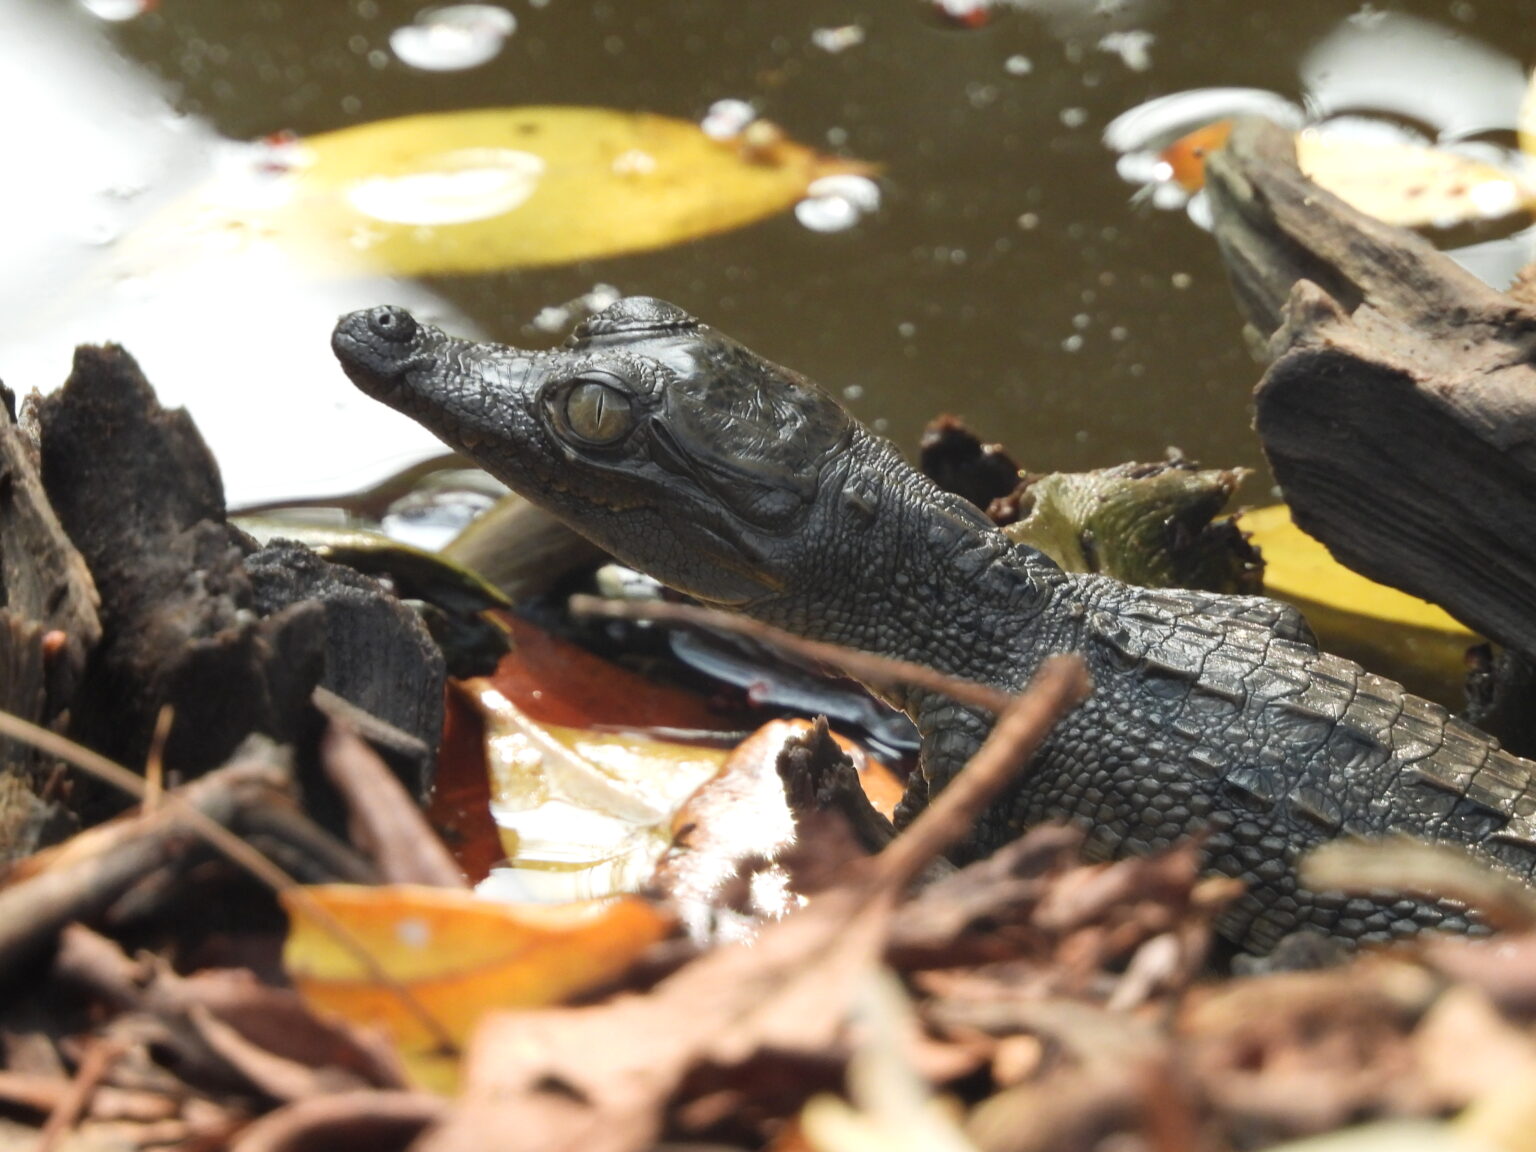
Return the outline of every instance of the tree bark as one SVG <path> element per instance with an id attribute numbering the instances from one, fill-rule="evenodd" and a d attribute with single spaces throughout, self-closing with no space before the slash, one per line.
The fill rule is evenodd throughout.
<path id="1" fill-rule="evenodd" d="M 1307 180 L 1298 170 L 1289 134 L 1269 123 L 1241 122 L 1224 150 L 1211 158 L 1206 175 L 1218 240 L 1237 298 L 1256 334 L 1265 340 L 1271 364 L 1256 390 L 1256 430 L 1299 526 L 1325 543 L 1338 560 L 1375 579 L 1439 603 L 1474 630 L 1529 655 L 1536 655 L 1536 312 L 1518 298 L 1487 287 L 1419 236 L 1369 218 Z"/>

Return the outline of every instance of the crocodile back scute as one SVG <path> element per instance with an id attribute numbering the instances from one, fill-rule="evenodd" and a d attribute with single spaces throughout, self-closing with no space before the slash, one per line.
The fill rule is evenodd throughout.
<path id="1" fill-rule="evenodd" d="M 1105 856 L 1161 848 L 1203 827 L 1209 866 L 1249 885 L 1223 928 L 1252 947 L 1268 948 L 1287 932 L 1308 927 L 1358 939 L 1384 939 L 1432 927 L 1475 929 L 1475 919 L 1456 901 L 1314 893 L 1299 887 L 1295 866 L 1305 851 L 1337 836 L 1375 839 L 1397 835 L 1459 846 L 1528 881 L 1536 874 L 1536 766 L 1501 749 L 1493 739 L 1386 679 L 1300 639 L 1286 638 L 1259 614 L 1207 610 L 1211 598 L 1082 578 L 1070 612 L 1081 624 L 1060 646 L 1084 653 L 1095 680 L 1095 694 L 1051 737 L 1012 814 L 1015 825 L 1064 811 L 1090 828 L 1091 843 Z"/>

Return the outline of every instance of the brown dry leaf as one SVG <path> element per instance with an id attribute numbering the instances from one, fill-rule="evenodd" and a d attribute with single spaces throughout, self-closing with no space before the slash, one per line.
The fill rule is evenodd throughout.
<path id="1" fill-rule="evenodd" d="M 1426 963 L 1447 978 L 1469 984 L 1487 995 L 1506 1012 L 1528 1015 L 1536 1010 L 1536 933 L 1502 934 L 1493 940 L 1436 936 L 1427 941 L 1424 951 Z"/>
<path id="2" fill-rule="evenodd" d="M 1484 994 L 1469 986 L 1449 987 L 1430 1008 L 1411 1038 L 1422 1074 L 1420 1090 L 1429 1101 L 1443 1101 L 1446 1107 L 1459 1107 L 1482 1098 L 1513 1090 L 1528 1094 L 1536 1082 L 1536 1040 L 1504 1019 Z"/>
<path id="3" fill-rule="evenodd" d="M 642 996 L 627 996 L 596 1007 L 493 1014 L 484 1021 L 466 1057 L 464 1099 L 455 1116 L 421 1143 L 422 1152 L 470 1152 L 493 1146 L 504 1152 L 635 1152 L 650 1147 L 658 1134 L 664 1107 L 687 1078 L 691 1095 L 732 1097 L 731 1088 L 744 1079 L 753 1084 L 754 1103 L 765 1104 L 772 1084 L 783 1083 L 792 1094 L 835 1084 L 840 1070 L 832 1055 L 842 1050 L 848 1009 L 858 988 L 874 971 L 890 912 L 891 893 L 856 885 L 820 896 L 800 912 L 768 926 L 752 943 L 719 946 Z"/>
<path id="4" fill-rule="evenodd" d="M 852 1105 L 829 1093 L 811 1098 L 800 1112 L 800 1127 L 808 1143 L 819 1152 L 978 1152 L 959 1126 L 955 1109 L 932 1097 L 927 1080 L 914 1065 L 908 1053 L 920 1031 L 916 1016 L 899 982 L 890 973 L 878 973 L 863 989 L 858 1020 L 862 1032 L 850 1061 L 847 1080 Z"/>
<path id="5" fill-rule="evenodd" d="M 321 757 L 325 771 L 348 805 L 351 843 L 367 853 L 385 883 L 414 884 L 462 889 L 467 886 L 463 875 L 416 802 L 383 760 L 358 734 L 332 721 L 322 738 Z"/>
<path id="6" fill-rule="evenodd" d="M 497 1008 L 554 1003 L 623 972 L 634 959 L 671 930 L 669 919 L 640 898 L 549 906 L 505 906 L 446 889 L 405 887 L 362 888 L 338 885 L 306 889 L 437 1022 L 457 1042 L 463 1041 L 483 1014 Z M 297 989 L 314 1009 L 390 1034 L 415 1078 L 424 1086 L 443 1088 L 451 1078 L 452 1067 L 428 1030 L 393 990 L 374 981 L 355 956 L 308 915 L 304 902 L 289 898 L 283 900 L 292 922 L 283 961 Z"/>
<path id="7" fill-rule="evenodd" d="M 366 1148 L 373 1152 L 406 1148 L 423 1129 L 442 1118 L 450 1105 L 440 1097 L 425 1093 L 393 1092 L 349 1092 L 306 1100 L 278 1109 L 245 1128 L 230 1146 L 232 1152 L 303 1152 L 307 1149 L 338 1148 Z"/>
<path id="8" fill-rule="evenodd" d="M 670 685 L 656 683 L 554 635 L 523 618 L 509 613 L 499 615 L 512 636 L 512 648 L 489 679 L 495 689 L 537 721 L 569 727 L 608 727 L 641 730 L 659 728 L 707 730 L 740 728 L 733 717 L 723 717 L 699 695 Z"/>
<path id="9" fill-rule="evenodd" d="M 684 920 L 696 925 L 722 906 L 724 889 L 748 867 L 766 861 L 777 861 L 804 835 L 788 805 L 777 763 L 787 743 L 815 730 L 815 723 L 803 720 L 776 720 L 764 725 L 729 753 L 719 773 L 694 793 L 674 818 L 675 840 L 659 862 L 653 882 L 680 906 Z M 751 873 L 746 905 L 758 915 L 781 916 L 795 905 L 796 877 L 778 865 Z M 873 792 L 877 809 L 887 816 L 901 788 L 889 771 L 852 742 L 834 733 L 829 736 L 850 759 L 867 794 Z"/>
<path id="10" fill-rule="evenodd" d="M 971 762 L 881 854 L 796 912 L 767 926 L 750 945 L 730 944 L 705 953 L 642 995 L 625 996 L 588 1008 L 501 1013 L 486 1018 L 466 1059 L 466 1095 L 456 1116 L 420 1142 L 421 1152 L 479 1149 L 604 1152 L 637 1152 L 652 1145 L 685 1083 L 689 1102 L 672 1120 L 690 1133 L 725 1130 L 747 1102 L 755 1113 L 779 1114 L 819 1088 L 835 1088 L 848 1050 L 847 1022 L 856 993 L 877 966 L 896 898 L 946 847 L 957 842 L 1039 744 L 1057 718 L 1086 695 L 1089 683 L 1080 659 L 1060 658 L 1047 662 L 1026 694 L 1005 708 L 991 736 Z"/>
<path id="11" fill-rule="evenodd" d="M 1435 979 L 1421 968 L 1383 956 L 1344 968 L 1284 974 L 1230 983 L 1192 996 L 1180 1015 L 1179 1030 L 1189 1044 L 1195 1071 L 1213 1102 L 1237 1122 L 1258 1125 L 1283 1136 L 1322 1132 L 1358 1117 L 1380 1112 L 1410 1114 L 1433 1111 L 1437 1104 L 1420 1093 L 1414 1051 L 1409 1034 L 1419 1015 L 1431 1004 L 1437 991 Z"/>

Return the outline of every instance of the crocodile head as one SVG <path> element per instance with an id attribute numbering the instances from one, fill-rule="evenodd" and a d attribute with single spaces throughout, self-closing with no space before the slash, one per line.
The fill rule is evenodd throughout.
<path id="1" fill-rule="evenodd" d="M 411 416 L 515 489 L 621 559 L 702 600 L 739 607 L 779 594 L 808 568 L 796 542 L 814 511 L 826 471 L 853 437 L 856 425 L 837 403 L 801 375 L 768 362 L 674 306 L 652 298 L 625 298 L 579 325 L 562 348 L 542 353 L 451 338 L 396 307 L 378 307 L 344 316 L 333 333 L 333 348 L 347 374 L 361 390 Z"/>

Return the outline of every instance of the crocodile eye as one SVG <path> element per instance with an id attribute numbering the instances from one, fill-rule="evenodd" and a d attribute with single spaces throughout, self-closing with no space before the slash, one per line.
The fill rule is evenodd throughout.
<path id="1" fill-rule="evenodd" d="M 610 444 L 625 436 L 635 424 L 629 396 L 614 387 L 589 379 L 577 380 L 567 393 L 564 404 L 565 422 L 572 432 L 581 439 L 592 444 Z"/>

